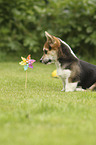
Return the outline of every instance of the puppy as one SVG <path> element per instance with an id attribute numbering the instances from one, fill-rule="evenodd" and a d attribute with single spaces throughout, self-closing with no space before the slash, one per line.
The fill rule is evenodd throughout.
<path id="1" fill-rule="evenodd" d="M 44 45 L 43 49 L 44 53 L 41 59 L 40 58 L 40 62 L 45 63 L 43 64 L 48 64 L 55 63 L 57 68 L 57 75 L 61 78 L 63 83 L 63 87 L 62 91 L 68 92 L 71 91 L 82 91 L 89 88 L 92 90 L 96 87 L 96 65 L 93 65 L 87 62 L 81 60 L 77 58 L 77 57 L 73 52 L 69 45 L 63 41 L 61 39 L 51 35 L 47 32 L 45 30 L 45 34 L 47 38 L 47 40 Z"/>

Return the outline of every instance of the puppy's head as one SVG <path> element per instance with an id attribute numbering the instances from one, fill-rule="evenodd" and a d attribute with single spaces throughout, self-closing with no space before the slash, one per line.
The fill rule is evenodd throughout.
<path id="1" fill-rule="evenodd" d="M 53 63 L 57 60 L 57 56 L 58 48 L 60 47 L 60 43 L 59 39 L 54 36 L 50 35 L 49 33 L 45 31 L 45 33 L 47 40 L 44 45 L 43 50 L 44 53 L 41 59 L 40 58 L 40 62 L 41 62 L 45 64 L 49 64 Z"/>

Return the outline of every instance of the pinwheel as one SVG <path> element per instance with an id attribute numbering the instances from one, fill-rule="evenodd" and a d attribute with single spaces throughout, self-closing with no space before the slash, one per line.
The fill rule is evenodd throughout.
<path id="1" fill-rule="evenodd" d="M 25 72 L 28 68 L 28 67 L 33 69 L 33 65 L 32 64 L 37 60 L 31 59 L 31 55 L 28 55 L 27 59 L 23 57 L 21 57 L 22 61 L 18 64 L 25 66 L 24 67 Z"/>
<path id="2" fill-rule="evenodd" d="M 18 63 L 23 66 L 24 66 L 24 71 L 26 71 L 26 77 L 25 84 L 25 88 L 27 88 L 27 71 L 28 67 L 33 69 L 33 65 L 32 64 L 37 60 L 31 59 L 31 55 L 27 55 L 29 56 L 27 58 L 21 57 L 22 61 Z"/>

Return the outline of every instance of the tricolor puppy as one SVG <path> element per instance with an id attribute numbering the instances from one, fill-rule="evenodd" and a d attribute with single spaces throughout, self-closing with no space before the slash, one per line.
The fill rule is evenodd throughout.
<path id="1" fill-rule="evenodd" d="M 57 68 L 57 72 L 58 76 L 62 79 L 63 85 L 63 90 L 61 90 L 67 92 L 70 91 L 81 91 L 85 89 L 89 89 L 93 90 L 96 86 L 96 66 L 88 63 L 84 61 L 78 59 L 71 49 L 69 45 L 63 41 L 61 39 L 51 35 L 47 32 L 45 32 L 47 39 L 46 43 L 45 43 L 43 48 L 44 54 L 40 60 L 40 62 L 45 63 L 43 64 L 48 64 L 55 63 Z"/>

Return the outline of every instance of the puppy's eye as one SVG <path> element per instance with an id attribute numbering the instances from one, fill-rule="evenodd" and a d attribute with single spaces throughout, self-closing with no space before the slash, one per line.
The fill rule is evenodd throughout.
<path id="1" fill-rule="evenodd" d="M 49 48 L 50 51 L 52 49 L 50 45 Z"/>
<path id="2" fill-rule="evenodd" d="M 43 51 L 46 53 L 44 54 L 47 54 L 47 50 Z"/>

